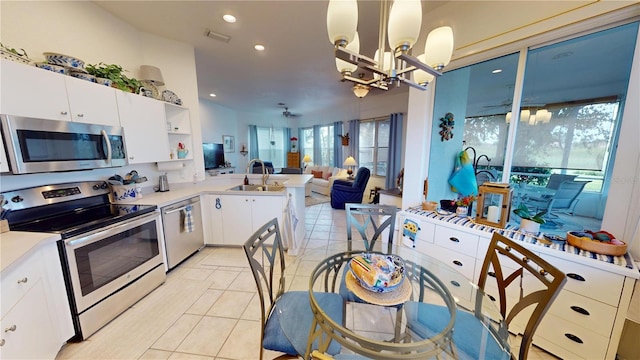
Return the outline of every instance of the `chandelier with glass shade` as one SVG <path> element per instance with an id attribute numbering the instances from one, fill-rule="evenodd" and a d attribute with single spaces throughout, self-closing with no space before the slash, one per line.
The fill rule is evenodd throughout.
<path id="1" fill-rule="evenodd" d="M 330 41 L 335 47 L 336 67 L 342 75 L 342 81 L 349 81 L 355 84 L 352 90 L 357 97 L 365 97 L 372 87 L 377 89 L 386 90 L 404 83 L 421 90 L 426 90 L 427 84 L 440 75 L 443 68 L 450 62 L 453 50 L 453 32 L 451 27 L 445 26 L 434 29 L 427 35 L 424 54 L 414 57 L 410 51 L 419 38 L 422 19 L 422 6 L 420 0 L 380 0 L 380 15 L 378 41 L 378 47 L 373 58 L 360 54 L 360 42 L 357 30 L 358 24 L 358 0 L 330 0 L 327 13 L 327 28 Z M 364 71 L 357 76 L 353 76 L 359 69 Z M 389 49 L 387 49 L 387 37 Z"/>

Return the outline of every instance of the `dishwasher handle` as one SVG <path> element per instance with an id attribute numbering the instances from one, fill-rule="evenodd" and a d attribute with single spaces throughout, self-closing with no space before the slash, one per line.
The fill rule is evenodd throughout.
<path id="1" fill-rule="evenodd" d="M 185 209 L 186 209 L 187 206 L 191 206 L 196 205 L 200 203 L 200 201 L 198 198 L 197 200 L 189 201 L 189 203 L 183 206 L 180 206 L 176 208 L 170 208 L 162 211 L 163 215 L 165 215 L 181 211 Z"/>

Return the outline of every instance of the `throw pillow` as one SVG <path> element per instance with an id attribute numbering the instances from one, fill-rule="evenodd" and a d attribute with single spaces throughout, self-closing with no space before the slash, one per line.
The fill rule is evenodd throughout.
<path id="1" fill-rule="evenodd" d="M 331 178 L 332 174 L 331 172 L 323 172 L 322 178 L 326 180 L 330 179 L 329 178 L 330 176 Z"/>
<path id="2" fill-rule="evenodd" d="M 322 173 L 323 175 L 322 171 L 320 171 L 312 170 L 311 172 L 314 178 L 322 178 Z"/>

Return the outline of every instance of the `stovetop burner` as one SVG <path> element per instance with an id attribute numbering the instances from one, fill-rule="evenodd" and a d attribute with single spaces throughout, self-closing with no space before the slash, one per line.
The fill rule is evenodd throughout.
<path id="1" fill-rule="evenodd" d="M 11 230 L 18 231 L 55 233 L 61 234 L 62 238 L 67 238 L 152 212 L 158 208 L 154 205 L 110 204 L 109 199 L 109 187 L 103 182 L 83 182 L 81 183 L 69 183 L 45 186 L 12 191 L 3 193 L 6 203 L 2 205 L 5 216 L 9 222 Z"/>

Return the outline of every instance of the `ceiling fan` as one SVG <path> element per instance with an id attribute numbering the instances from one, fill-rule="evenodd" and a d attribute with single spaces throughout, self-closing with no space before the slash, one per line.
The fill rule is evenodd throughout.
<path id="1" fill-rule="evenodd" d="M 297 117 L 302 116 L 301 114 L 293 113 L 289 111 L 287 107 L 285 107 L 285 110 L 283 112 L 283 116 L 287 118 L 292 117 Z"/>
<path id="2" fill-rule="evenodd" d="M 284 106 L 284 110 L 282 113 L 285 118 L 296 117 L 302 116 L 301 114 L 293 113 L 288 110 L 288 106 L 287 108 L 284 103 L 280 103 L 277 105 L 282 106 Z"/>

